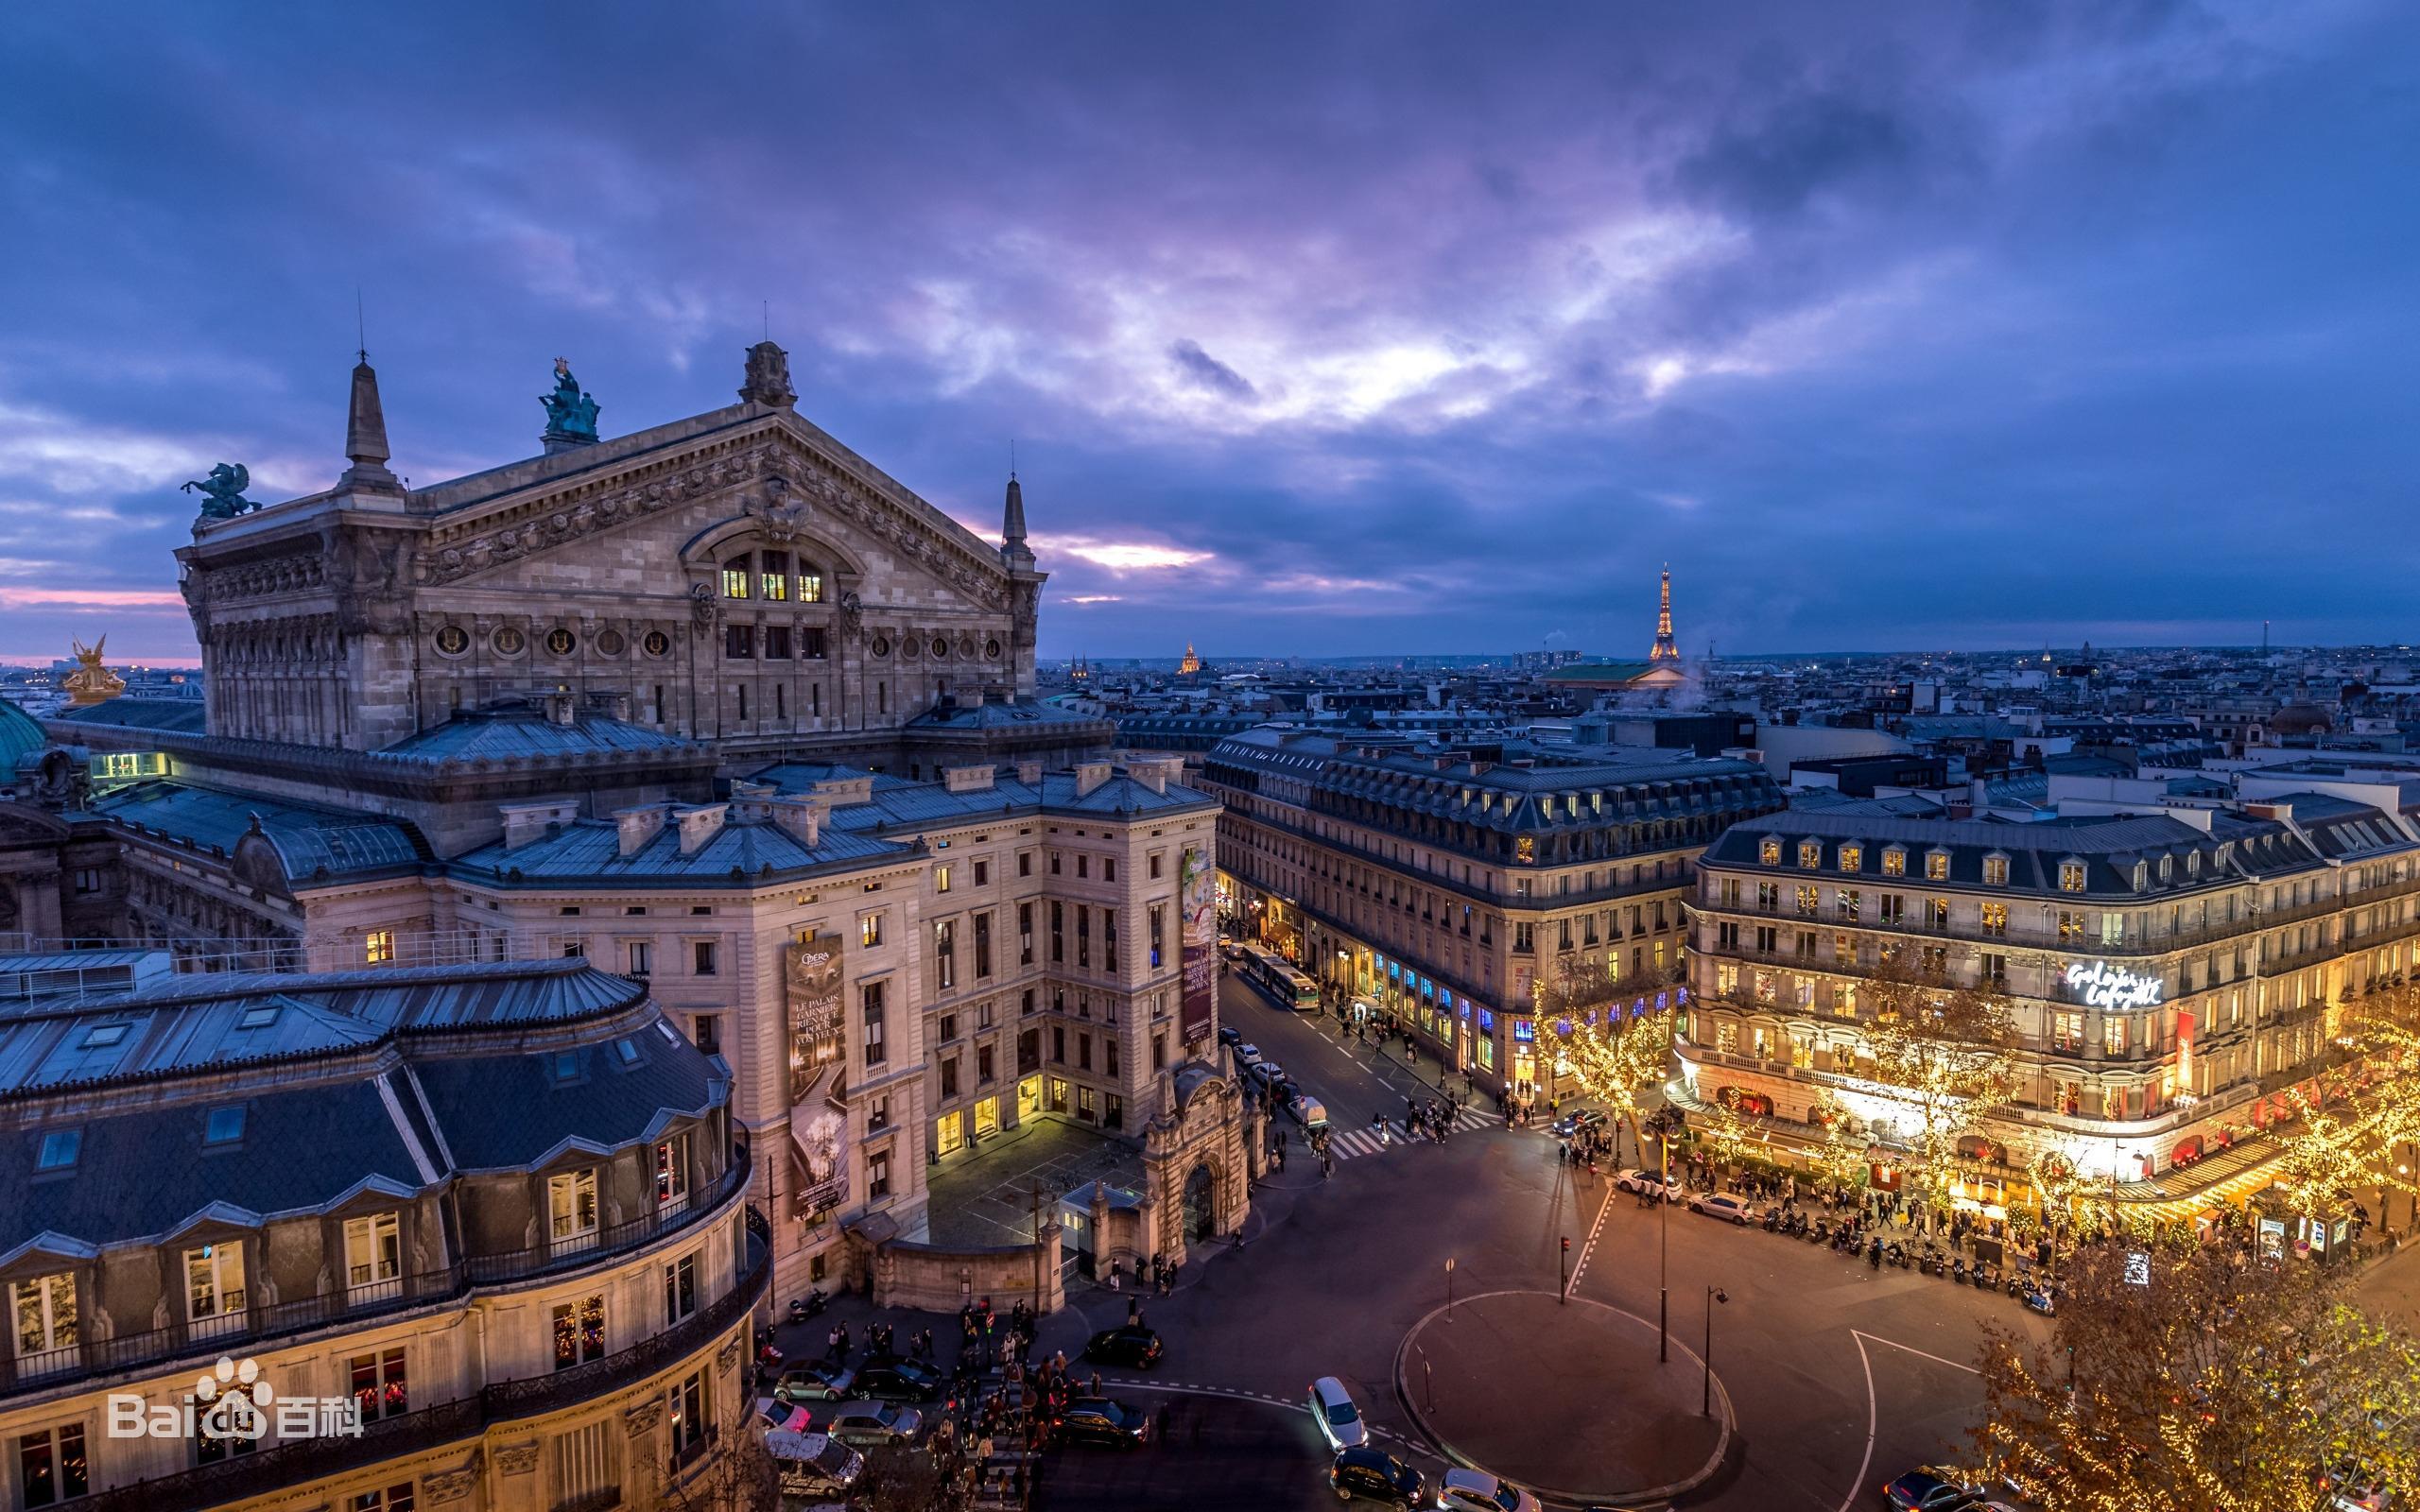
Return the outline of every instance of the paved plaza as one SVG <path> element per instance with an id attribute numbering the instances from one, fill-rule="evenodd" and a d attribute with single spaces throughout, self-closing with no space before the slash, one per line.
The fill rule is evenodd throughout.
<path id="1" fill-rule="evenodd" d="M 1085 1127 L 1049 1120 L 1018 1125 L 987 1142 L 973 1154 L 946 1159 L 931 1173 L 930 1242 L 943 1247 L 975 1247 L 1027 1244 L 1031 1240 L 1035 1193 L 1047 1212 L 1063 1194 L 1097 1178 L 1141 1192 L 1145 1176 L 1140 1149 Z"/>

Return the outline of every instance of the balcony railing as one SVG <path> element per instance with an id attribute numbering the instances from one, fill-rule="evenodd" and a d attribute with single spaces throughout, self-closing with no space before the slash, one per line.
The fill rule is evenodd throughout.
<path id="1" fill-rule="evenodd" d="M 706 1198 L 682 1211 L 650 1212 L 582 1237 L 583 1248 L 570 1253 L 559 1243 L 504 1254 L 466 1257 L 443 1268 L 368 1287 L 354 1288 L 144 1332 L 89 1340 L 70 1349 L 48 1351 L 36 1360 L 38 1370 L 0 1355 L 0 1399 L 58 1386 L 64 1380 L 115 1374 L 195 1356 L 233 1353 L 236 1340 L 253 1351 L 281 1338 L 338 1323 L 351 1324 L 460 1297 L 475 1288 L 541 1277 L 552 1271 L 595 1263 L 598 1257 L 638 1248 L 702 1220 L 746 1189 L 751 1170 L 749 1160 L 737 1155 Z"/>
<path id="2" fill-rule="evenodd" d="M 751 1224 L 746 1267 L 729 1293 L 698 1314 L 616 1354 L 539 1377 L 492 1383 L 471 1397 L 365 1424 L 360 1435 L 305 1438 L 163 1477 L 103 1489 L 75 1503 L 78 1512 L 197 1512 L 291 1488 L 480 1435 L 490 1426 L 562 1410 L 631 1386 L 705 1348 L 755 1308 L 768 1290 L 771 1274 L 770 1248 Z"/>

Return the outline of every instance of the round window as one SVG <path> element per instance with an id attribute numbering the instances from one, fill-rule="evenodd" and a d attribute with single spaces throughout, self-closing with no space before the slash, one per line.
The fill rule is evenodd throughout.
<path id="1" fill-rule="evenodd" d="M 929 649 L 931 655 L 937 659 L 945 658 L 948 654 L 948 645 L 945 640 L 940 637 L 934 637 L 930 643 Z"/>
<path id="2" fill-rule="evenodd" d="M 911 634 L 902 639 L 901 647 L 903 658 L 912 660 L 919 655 L 920 644 Z"/>
<path id="3" fill-rule="evenodd" d="M 1002 655 L 1002 646 L 1000 642 L 996 638 L 986 641 L 985 654 L 988 659 L 998 660 Z"/>
<path id="4" fill-rule="evenodd" d="M 668 636 L 663 630 L 650 630 L 644 635 L 641 644 L 643 650 L 649 658 L 663 658 L 668 654 L 670 644 Z"/>
<path id="5" fill-rule="evenodd" d="M 873 639 L 870 647 L 871 654 L 876 658 L 886 658 L 890 651 L 890 644 L 886 638 L 878 635 Z"/>
<path id="6" fill-rule="evenodd" d="M 623 653 L 626 644 L 623 637 L 618 631 L 608 629 L 598 633 L 593 646 L 598 654 L 607 657 L 618 657 Z"/>
<path id="7" fill-rule="evenodd" d="M 556 657 L 568 657 L 577 647 L 577 639 L 573 632 L 564 627 L 558 627 L 549 631 L 545 639 L 545 646 Z"/>
<path id="8" fill-rule="evenodd" d="M 438 630 L 435 640 L 436 648 L 442 654 L 448 656 L 458 656 L 466 653 L 470 641 L 469 633 L 458 625 L 446 625 Z"/>
<path id="9" fill-rule="evenodd" d="M 519 629 L 509 627 L 497 629 L 493 638 L 493 645 L 498 653 L 507 656 L 516 656 L 522 652 L 526 644 L 526 638 Z"/>

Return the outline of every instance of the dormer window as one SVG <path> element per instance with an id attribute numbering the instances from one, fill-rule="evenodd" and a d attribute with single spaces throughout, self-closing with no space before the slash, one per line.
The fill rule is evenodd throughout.
<path id="1" fill-rule="evenodd" d="M 74 1166 L 80 1149 L 80 1129 L 50 1130 L 42 1136 L 36 1168 L 39 1173 L 68 1169 Z"/>
<path id="2" fill-rule="evenodd" d="M 1801 841 L 1798 850 L 1798 867 L 1806 869 L 1818 869 L 1822 864 L 1824 847 L 1819 841 Z"/>
<path id="3" fill-rule="evenodd" d="M 2132 869 L 2132 885 L 2135 890 L 2139 892 L 2147 888 L 2149 878 L 2148 863 L 2137 860 Z M 2063 870 L 2061 885 L 2065 885 L 2065 875 Z M 2080 887 L 2068 890 L 2082 890 Z"/>
<path id="4" fill-rule="evenodd" d="M 1950 857 L 1947 851 L 1936 850 L 1927 852 L 1926 859 L 1926 875 L 1928 881 L 1945 881 L 1949 878 Z M 2001 882 L 2005 880 L 2003 863 Z"/>
<path id="5" fill-rule="evenodd" d="M 1996 853 L 1985 856 L 1982 868 L 1983 881 L 1987 885 L 2006 886 L 2009 880 L 2009 858 L 2004 854 Z"/>
<path id="6" fill-rule="evenodd" d="M 2186 861 L 2186 870 L 2188 878 L 2198 878 L 2201 868 L 2202 857 L 2200 851 L 2188 852 Z"/>
<path id="7" fill-rule="evenodd" d="M 2172 858 L 2163 855 L 2158 861 L 2158 877 L 2163 886 L 2171 881 L 2173 867 Z"/>
<path id="8" fill-rule="evenodd" d="M 1907 852 L 1903 847 L 1891 846 L 1882 852 L 1882 873 L 1889 877 L 1903 877 L 1906 873 Z"/>
<path id="9" fill-rule="evenodd" d="M 1768 867 L 1778 867 L 1782 861 L 1783 844 L 1778 838 L 1766 838 L 1760 843 L 1759 857 L 1761 864 Z"/>
<path id="10" fill-rule="evenodd" d="M 2083 893 L 2086 887 L 2086 868 L 2084 863 L 2077 859 L 2066 859 L 2059 863 L 2057 874 L 2059 890 L 2071 893 Z"/>
<path id="11" fill-rule="evenodd" d="M 1839 869 L 1846 874 L 1861 871 L 1862 856 L 1862 846 L 1855 844 L 1842 844 L 1839 850 Z"/>

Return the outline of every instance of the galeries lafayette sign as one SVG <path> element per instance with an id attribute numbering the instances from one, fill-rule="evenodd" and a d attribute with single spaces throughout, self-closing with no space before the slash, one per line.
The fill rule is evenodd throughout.
<path id="1" fill-rule="evenodd" d="M 2104 961 L 2088 964 L 2070 964 L 2064 976 L 2068 988 L 2081 991 L 2086 1004 L 2099 1008 L 2122 1010 L 2152 1006 L 2158 1003 L 2165 986 L 2161 978 L 2111 969 Z"/>

